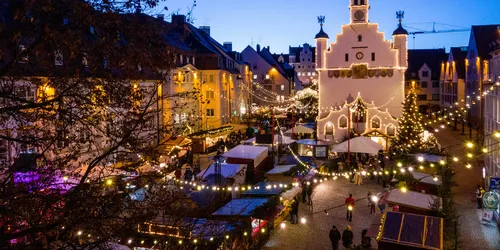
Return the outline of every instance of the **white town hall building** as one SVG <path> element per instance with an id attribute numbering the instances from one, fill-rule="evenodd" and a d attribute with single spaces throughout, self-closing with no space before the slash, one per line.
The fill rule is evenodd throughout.
<path id="1" fill-rule="evenodd" d="M 369 22 L 369 0 L 350 0 L 350 23 L 342 26 L 341 33 L 336 35 L 336 41 L 331 43 L 328 48 L 328 36 L 323 30 L 324 17 L 318 17 L 322 29 L 316 36 L 316 69 L 319 75 L 319 109 L 317 121 L 317 131 L 318 139 L 341 142 L 347 136 L 348 126 L 353 129 L 355 133 L 369 137 L 387 148 L 387 139 L 396 135 L 397 119 L 402 113 L 402 103 L 404 99 L 404 78 L 407 65 L 407 31 L 402 27 L 401 23 L 404 13 L 398 11 L 399 26 L 393 33 L 393 42 L 384 39 L 384 33 L 378 31 L 378 24 Z"/>

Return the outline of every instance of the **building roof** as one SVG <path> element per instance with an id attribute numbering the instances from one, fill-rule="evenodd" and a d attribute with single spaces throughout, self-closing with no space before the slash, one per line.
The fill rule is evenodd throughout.
<path id="1" fill-rule="evenodd" d="M 451 47 L 450 49 L 450 53 L 452 56 L 454 60 L 457 73 L 459 79 L 465 79 L 465 73 L 466 69 L 465 68 L 465 60 L 467 56 L 467 47 Z"/>
<path id="2" fill-rule="evenodd" d="M 328 34 L 324 32 L 322 27 L 321 25 L 320 31 L 316 34 L 315 39 L 323 38 L 327 38 L 327 39 L 329 38 Z"/>
<path id="3" fill-rule="evenodd" d="M 405 34 L 403 35 L 408 35 L 408 31 L 402 27 L 401 22 L 400 24 L 399 22 L 398 27 L 395 31 L 394 29 L 393 35 L 400 35 Z"/>
<path id="4" fill-rule="evenodd" d="M 312 62 L 315 62 L 316 52 L 315 54 L 316 49 L 317 48 L 313 47 L 306 43 L 303 48 L 302 46 L 296 47 L 289 47 L 289 55 L 291 55 L 295 56 L 295 61 L 291 63 L 300 63 L 300 52 L 306 47 L 308 47 L 312 54 Z"/>
<path id="5" fill-rule="evenodd" d="M 272 196 L 280 194 L 284 189 L 284 188 L 283 184 L 276 182 L 260 182 L 256 184 L 255 184 L 252 189 L 245 192 L 241 195 L 250 196 L 256 196 L 260 197 L 265 196 Z"/>
<path id="6" fill-rule="evenodd" d="M 437 177 L 438 178 L 437 181 L 434 181 L 434 177 L 433 175 L 421 172 L 413 171 L 412 170 L 411 174 L 415 180 L 416 179 L 419 182 L 437 186 L 441 185 L 441 180 L 440 176 L 434 176 Z"/>
<path id="7" fill-rule="evenodd" d="M 444 48 L 442 49 L 420 49 L 408 50 L 408 67 L 405 76 L 405 80 L 419 80 L 419 76 L 418 72 L 422 67 L 425 64 L 430 68 L 431 72 L 431 80 L 439 80 L 440 76 L 441 64 L 443 61 L 447 61 L 448 55 Z"/>
<path id="8" fill-rule="evenodd" d="M 496 24 L 492 25 L 488 25 L 472 26 L 472 34 L 475 40 L 477 50 L 478 54 L 481 59 L 486 59 L 490 58 L 489 53 L 495 48 L 491 45 L 495 42 L 500 39 L 500 32 L 499 30 L 500 24 Z"/>

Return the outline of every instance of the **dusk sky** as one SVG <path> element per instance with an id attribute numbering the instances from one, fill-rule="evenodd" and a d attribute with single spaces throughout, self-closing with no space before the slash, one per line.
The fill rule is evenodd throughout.
<path id="1" fill-rule="evenodd" d="M 314 44 L 314 36 L 319 30 L 317 15 L 326 15 L 325 31 L 330 37 L 331 42 L 340 31 L 340 26 L 349 22 L 348 0 L 310 0 L 306 1 L 292 0 L 198 0 L 193 13 L 195 18 L 194 26 L 206 25 L 211 26 L 211 35 L 221 43 L 231 41 L 235 50 L 240 51 L 252 43 L 270 47 L 272 53 L 288 53 L 288 45 L 297 46 L 306 43 Z M 410 27 L 426 30 L 432 30 L 432 22 L 437 22 L 436 30 L 460 28 L 468 28 L 472 25 L 499 24 L 500 20 L 500 0 L 370 0 L 370 22 L 379 23 L 379 30 L 385 32 L 386 39 L 390 39 L 392 32 L 397 27 L 396 11 L 401 10 L 405 12 L 404 24 L 409 32 L 418 30 Z M 409 49 L 432 48 L 438 48 L 454 46 L 467 46 L 470 32 L 430 34 L 415 35 L 415 46 L 413 42 L 413 37 L 409 35 L 408 44 Z M 166 4 L 171 12 L 178 10 L 180 14 L 186 14 L 188 6 L 192 6 L 191 0 L 167 0 Z"/>

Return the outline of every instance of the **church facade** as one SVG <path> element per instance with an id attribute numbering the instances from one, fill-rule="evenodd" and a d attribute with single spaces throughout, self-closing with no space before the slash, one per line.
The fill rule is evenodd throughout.
<path id="1" fill-rule="evenodd" d="M 324 17 L 317 18 L 321 25 L 321 30 L 316 36 L 316 68 L 319 79 L 319 109 L 317 121 L 317 131 L 318 139 L 340 142 L 345 139 L 350 128 L 357 134 L 370 137 L 387 148 L 387 139 L 395 136 L 397 129 L 397 119 L 402 113 L 402 103 L 404 99 L 404 79 L 407 66 L 407 31 L 402 27 L 401 23 L 404 13 L 398 11 L 399 26 L 393 33 L 392 42 L 384 39 L 384 34 L 378 30 L 378 24 L 369 22 L 369 0 L 350 0 L 350 23 L 342 26 L 341 33 L 336 35 L 336 40 L 328 45 L 328 36 L 323 30 Z"/>

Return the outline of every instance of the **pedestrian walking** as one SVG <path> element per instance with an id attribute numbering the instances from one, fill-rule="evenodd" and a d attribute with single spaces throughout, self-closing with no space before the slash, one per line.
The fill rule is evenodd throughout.
<path id="1" fill-rule="evenodd" d="M 184 174 L 185 181 L 192 181 L 193 173 L 191 169 L 192 168 L 187 168 Z"/>
<path id="2" fill-rule="evenodd" d="M 352 215 L 355 203 L 354 199 L 352 198 L 352 194 L 349 194 L 349 197 L 345 199 L 346 211 L 346 218 L 350 223 L 352 220 Z"/>
<path id="3" fill-rule="evenodd" d="M 353 242 L 353 235 L 354 237 L 352 230 L 351 232 L 351 227 L 348 225 L 344 231 L 343 230 L 342 236 L 343 246 L 346 248 L 350 248 Z"/>
<path id="4" fill-rule="evenodd" d="M 386 204 L 386 200 L 388 195 L 388 191 L 384 191 L 381 195 L 379 199 L 378 204 L 380 210 L 382 214 L 385 212 Z"/>
<path id="5" fill-rule="evenodd" d="M 477 185 L 476 193 L 477 203 L 477 209 L 482 209 L 482 205 L 483 195 L 484 192 L 481 186 L 479 185 Z"/>
<path id="6" fill-rule="evenodd" d="M 291 212 L 291 216 L 292 224 L 297 224 L 298 222 L 298 216 L 299 204 L 299 200 L 295 197 L 293 200 Z"/>
<path id="7" fill-rule="evenodd" d="M 176 179 L 179 180 L 181 179 L 182 174 L 182 170 L 181 168 L 177 168 L 174 173 Z"/>
<path id="8" fill-rule="evenodd" d="M 367 207 L 370 207 L 372 202 L 371 201 L 371 197 L 373 194 L 370 190 L 367 194 L 367 203 L 368 201 Z"/>
<path id="9" fill-rule="evenodd" d="M 371 249 L 372 245 L 371 247 L 371 238 L 366 236 L 367 232 L 367 229 L 364 229 L 362 232 L 362 239 L 361 248 L 364 249 Z"/>
<path id="10" fill-rule="evenodd" d="M 369 193 L 368 198 L 370 209 L 370 214 L 376 213 L 375 212 L 375 207 L 376 199 L 376 195 L 370 192 Z"/>
<path id="11" fill-rule="evenodd" d="M 335 225 L 334 225 L 330 231 L 329 236 L 332 245 L 332 249 L 334 250 L 338 250 L 339 244 L 340 239 L 341 241 L 341 235 L 339 231 L 338 230 Z"/>

